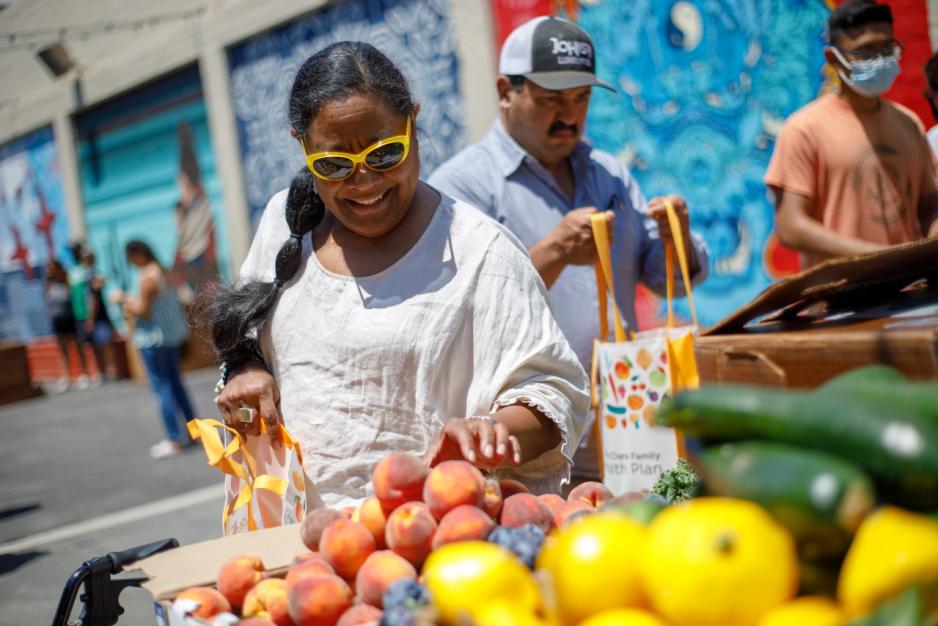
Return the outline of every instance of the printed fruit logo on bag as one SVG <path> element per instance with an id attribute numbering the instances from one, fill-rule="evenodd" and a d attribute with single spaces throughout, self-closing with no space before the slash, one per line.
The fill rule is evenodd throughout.
<path id="1" fill-rule="evenodd" d="M 623 357 L 613 363 L 605 362 L 602 368 L 608 372 L 606 379 L 601 381 L 601 400 L 604 406 L 605 415 L 604 424 L 606 429 L 611 430 L 617 428 L 647 428 L 653 426 L 653 417 L 656 405 L 671 394 L 666 370 L 667 364 L 667 353 L 661 353 L 655 358 L 649 350 L 643 348 L 638 352 L 634 364 L 628 357 Z"/>

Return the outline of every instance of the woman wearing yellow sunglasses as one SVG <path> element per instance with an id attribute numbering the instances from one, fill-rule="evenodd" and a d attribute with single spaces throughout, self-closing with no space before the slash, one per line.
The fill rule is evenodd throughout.
<path id="1" fill-rule="evenodd" d="M 273 426 L 281 419 L 302 445 L 306 469 L 331 507 L 353 504 L 367 495 L 373 466 L 390 450 L 423 455 L 429 465 L 448 459 L 464 459 L 503 476 L 525 481 L 534 491 L 556 491 L 569 475 L 572 454 L 579 441 L 588 404 L 586 376 L 551 315 L 544 288 L 521 245 L 498 224 L 471 207 L 443 195 L 419 180 L 419 146 L 415 132 L 418 109 L 400 72 L 384 55 L 368 44 L 342 42 L 315 54 L 299 69 L 289 101 L 290 130 L 307 162 L 288 189 L 274 196 L 265 211 L 236 287 L 218 290 L 211 305 L 212 334 L 224 373 L 216 403 L 228 423 L 252 433 L 259 424 L 240 422 L 256 414 Z"/>

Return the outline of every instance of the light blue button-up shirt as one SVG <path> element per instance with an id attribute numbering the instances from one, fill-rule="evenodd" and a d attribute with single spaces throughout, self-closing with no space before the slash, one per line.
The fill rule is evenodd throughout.
<path id="1" fill-rule="evenodd" d="M 617 303 L 630 328 L 637 331 L 634 305 L 635 289 L 639 281 L 662 296 L 666 290 L 664 249 L 655 220 L 645 217 L 647 202 L 625 166 L 611 155 L 580 141 L 569 156 L 574 180 L 574 195 L 572 203 L 561 191 L 552 175 L 514 140 L 497 120 L 487 135 L 478 143 L 467 147 L 437 169 L 428 180 L 430 184 L 441 191 L 475 206 L 503 224 L 529 248 L 553 230 L 569 210 L 590 205 L 601 211 L 613 210 L 616 214 L 612 256 Z M 568 265 L 548 292 L 554 315 L 584 367 L 589 371 L 594 339 L 599 337 L 598 296 L 595 273 L 591 265 Z M 693 278 L 695 284 L 706 278 L 707 252 L 702 240 L 693 235 L 692 242 L 697 252 L 700 268 Z M 682 293 L 681 281 L 677 279 L 676 292 Z"/>

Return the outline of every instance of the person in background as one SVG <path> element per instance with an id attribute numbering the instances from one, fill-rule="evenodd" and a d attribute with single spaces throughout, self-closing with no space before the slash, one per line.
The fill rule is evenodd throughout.
<path id="1" fill-rule="evenodd" d="M 662 296 L 666 291 L 664 241 L 671 236 L 662 197 L 647 201 L 626 167 L 613 156 L 594 148 L 582 140 L 593 86 L 613 89 L 595 76 L 595 51 L 590 36 L 575 24 L 559 18 L 538 17 L 513 30 L 502 47 L 497 84 L 500 114 L 487 135 L 440 166 L 430 177 L 429 183 L 447 194 L 477 207 L 507 227 L 525 246 L 536 269 L 547 287 L 553 314 L 587 372 L 590 368 L 594 340 L 600 336 L 596 279 L 592 265 L 597 257 L 590 221 L 593 214 L 603 210 L 612 235 L 612 255 L 617 303 L 631 330 L 638 330 L 634 305 L 635 289 L 639 281 Z M 687 205 L 681 196 L 669 196 L 679 215 L 694 283 L 702 281 L 707 273 L 707 252 L 701 239 L 690 234 Z M 599 478 L 596 435 L 591 428 L 575 458 L 574 474 L 577 480 Z"/>
<path id="2" fill-rule="evenodd" d="M 79 340 L 77 325 L 72 306 L 72 296 L 66 270 L 60 261 L 54 259 L 49 261 L 46 268 L 45 293 L 46 304 L 51 320 L 53 332 L 56 338 L 60 356 L 60 366 L 62 375 L 54 386 L 55 391 L 61 393 L 70 386 L 70 369 L 69 346 L 75 347 L 82 374 L 75 384 L 75 389 L 84 389 L 88 387 L 87 365 L 82 344 Z"/>
<path id="3" fill-rule="evenodd" d="M 895 37 L 890 7 L 872 0 L 849 0 L 832 11 L 828 23 L 830 45 L 824 50 L 825 58 L 840 76 L 840 91 L 822 96 L 793 114 L 783 125 L 764 179 L 776 199 L 776 233 L 782 244 L 802 252 L 802 268 L 807 268 L 827 258 L 868 253 L 890 246 L 938 235 L 938 203 L 932 157 L 921 123 L 911 111 L 883 97 L 898 75 L 903 46 Z"/>
<path id="4" fill-rule="evenodd" d="M 113 342 L 114 327 L 108 315 L 106 305 L 103 298 L 104 279 L 97 271 L 95 265 L 96 260 L 93 252 L 87 248 L 82 252 L 81 263 L 87 270 L 89 278 L 88 285 L 90 296 L 88 300 L 88 314 L 84 324 L 85 338 L 92 346 L 97 368 L 101 380 L 108 380 L 109 362 L 112 372 L 115 365 L 114 349 Z"/>
<path id="5" fill-rule="evenodd" d="M 932 112 L 933 118 L 936 123 L 927 132 L 927 139 L 934 155 L 938 158 L 938 52 L 927 61 L 924 70 L 927 86 L 923 94 L 927 101 Z"/>
<path id="6" fill-rule="evenodd" d="M 91 342 L 91 338 L 87 332 L 91 297 L 89 269 L 80 261 L 86 250 L 85 244 L 77 240 L 68 247 L 74 261 L 67 271 L 67 278 L 70 292 L 71 304 L 77 336 L 81 345 Z M 91 375 L 82 351 L 83 367 L 83 372 L 76 383 L 76 387 L 81 389 L 100 386 L 100 368 L 96 374 Z"/>
<path id="7" fill-rule="evenodd" d="M 189 332 L 184 312 L 175 290 L 170 284 L 166 270 L 161 266 L 150 247 L 142 241 L 132 240 L 126 246 L 126 259 L 138 269 L 138 296 L 131 296 L 119 290 L 113 291 L 110 296 L 112 301 L 123 306 L 125 313 L 135 319 L 133 342 L 139 350 L 159 405 L 165 431 L 165 438 L 150 448 L 152 458 L 173 456 L 192 443 L 183 423 L 179 418 L 181 413 L 186 423 L 195 417 L 192 405 L 182 380 L 180 368 L 181 347 Z"/>

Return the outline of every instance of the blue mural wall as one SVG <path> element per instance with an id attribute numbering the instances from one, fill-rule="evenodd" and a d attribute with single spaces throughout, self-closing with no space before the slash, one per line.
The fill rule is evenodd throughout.
<path id="1" fill-rule="evenodd" d="M 132 290 L 136 283 L 134 271 L 125 259 L 124 246 L 130 239 L 140 239 L 150 244 L 161 264 L 170 269 L 178 287 L 185 285 L 196 291 L 202 283 L 227 267 L 228 250 L 220 183 L 216 171 L 198 70 L 191 67 L 100 105 L 77 118 L 79 165 L 89 244 L 96 254 L 98 268 L 103 272 L 109 286 Z M 118 322 L 119 311 L 113 310 L 111 318 Z"/>
<path id="2" fill-rule="evenodd" d="M 45 127 L 0 147 L 0 340 L 26 342 L 38 336 L 51 334 L 51 326 L 44 302 L 44 287 L 45 265 L 52 258 L 58 258 L 67 264 L 72 261 L 67 249 L 69 230 L 64 205 L 62 186 L 52 128 Z"/>
<path id="3" fill-rule="evenodd" d="M 630 166 L 647 197 L 678 192 L 688 200 L 693 228 L 705 237 L 711 253 L 710 277 L 696 292 L 697 310 L 703 324 L 712 323 L 751 299 L 770 282 L 771 267 L 766 266 L 764 249 L 773 227 L 774 209 L 762 180 L 781 121 L 817 95 L 823 82 L 822 38 L 829 10 L 823 0 L 599 0 L 583 2 L 578 21 L 595 40 L 600 75 L 619 89 L 617 94 L 595 89 L 586 132 L 595 146 L 617 155 Z"/>
<path id="4" fill-rule="evenodd" d="M 237 122 L 252 223 L 256 225 L 259 216 L 272 194 L 288 186 L 295 172 L 303 165 L 302 152 L 290 135 L 287 114 L 288 94 L 297 70 L 308 57 L 330 44 L 342 40 L 358 40 L 371 43 L 387 55 L 404 73 L 421 107 L 418 123 L 422 169 L 425 175 L 465 144 L 464 119 L 458 82 L 455 43 L 449 16 L 449 0 L 346 0 L 246 42 L 229 50 L 232 95 Z"/>

